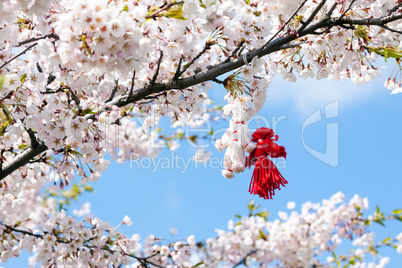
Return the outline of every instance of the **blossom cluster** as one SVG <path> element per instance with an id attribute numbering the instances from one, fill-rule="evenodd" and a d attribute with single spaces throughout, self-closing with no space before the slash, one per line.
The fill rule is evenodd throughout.
<path id="1" fill-rule="evenodd" d="M 28 219 L 17 226 L 10 226 L 6 224 L 0 224 L 1 248 L 1 259 L 4 263 L 8 258 L 17 257 L 23 248 L 34 254 L 29 264 L 40 263 L 44 266 L 57 265 L 80 267 L 97 266 L 117 266 L 122 264 L 132 267 L 147 265 L 166 267 L 185 267 L 197 265 L 203 267 L 231 267 L 245 261 L 261 265 L 279 265 L 283 267 L 307 266 L 316 265 L 325 267 L 340 261 L 354 261 L 354 267 L 384 267 L 390 259 L 386 257 L 378 258 L 371 248 L 375 240 L 374 233 L 370 232 L 362 216 L 368 205 L 367 199 L 356 196 L 347 201 L 342 193 L 337 193 L 329 199 L 318 203 L 307 202 L 301 206 L 301 212 L 294 211 L 295 202 L 288 202 L 289 212 L 278 212 L 279 219 L 268 221 L 266 214 L 252 210 L 253 214 L 247 217 L 243 217 L 237 222 L 230 220 L 228 224 L 228 230 L 216 230 L 217 236 L 197 243 L 193 234 L 185 239 L 169 243 L 150 234 L 141 244 L 141 238 L 137 234 L 127 237 L 117 230 L 122 225 L 132 225 L 131 219 L 126 215 L 119 226 L 114 227 L 92 215 L 86 215 L 82 221 L 67 215 L 64 210 L 60 212 L 50 211 L 42 213 L 52 213 L 47 221 L 40 224 L 41 230 L 31 231 Z M 339 259 L 334 258 L 340 244 L 350 239 L 355 248 L 352 255 Z M 401 242 L 401 233 L 395 239 L 396 244 Z M 373 260 L 368 259 L 369 255 L 373 255 Z"/>

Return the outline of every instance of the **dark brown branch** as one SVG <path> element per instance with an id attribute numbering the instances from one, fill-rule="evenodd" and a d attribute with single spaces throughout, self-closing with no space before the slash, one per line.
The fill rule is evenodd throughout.
<path id="1" fill-rule="evenodd" d="M 68 89 L 69 93 L 70 91 L 71 96 L 77 107 L 79 113 L 83 112 L 82 111 L 82 108 L 80 104 L 80 100 L 73 89 L 69 88 Z"/>
<path id="2" fill-rule="evenodd" d="M 314 19 L 317 14 L 321 9 L 325 3 L 326 1 L 327 0 L 322 0 L 317 6 L 309 17 L 302 25 L 298 30 L 297 32 L 302 32 Z"/>
<path id="3" fill-rule="evenodd" d="M 182 71 L 181 70 L 177 77 L 175 76 L 176 79 L 178 79 L 182 74 L 186 72 L 189 67 L 197 60 L 207 51 L 211 48 L 211 44 L 208 42 L 207 42 L 204 47 L 202 51 L 198 53 L 196 57 L 193 58 L 191 62 L 185 65 Z"/>
<path id="4" fill-rule="evenodd" d="M 181 67 L 183 59 L 183 55 L 182 54 L 179 60 L 178 66 L 174 75 L 173 80 L 177 80 L 180 77 L 181 73 Z"/>
<path id="5" fill-rule="evenodd" d="M 48 38 L 53 38 L 56 40 L 60 39 L 59 38 L 59 36 L 53 33 L 50 33 L 50 34 L 40 37 L 36 38 L 32 38 L 18 43 L 18 47 L 33 42 L 43 39 Z M 35 46 L 37 45 L 37 43 L 33 43 L 35 44 L 32 44 L 16 55 L 10 59 L 4 62 L 0 67 L 0 70 L 11 62 L 27 52 L 29 50 Z"/>
<path id="6" fill-rule="evenodd" d="M 297 14 L 305 4 L 308 0 L 304 0 L 297 9 L 288 20 L 285 24 L 281 26 L 279 30 L 267 41 L 265 45 L 260 48 L 257 53 L 258 55 L 259 51 L 259 50 L 263 50 L 269 43 L 273 41 L 276 36 L 284 29 Z M 324 0 L 325 3 L 326 0 Z"/>
<path id="7" fill-rule="evenodd" d="M 11 162 L 7 163 L 3 163 L 3 167 L 1 171 L 0 172 L 0 181 L 17 169 L 27 164 L 32 159 L 36 156 L 44 152 L 48 149 L 42 140 L 35 148 L 31 146 L 28 147 L 24 150 L 19 153 Z"/>
<path id="8" fill-rule="evenodd" d="M 331 16 L 333 13 L 338 4 L 336 1 L 330 8 L 328 12 L 327 12 L 325 16 L 328 18 L 331 17 Z"/>
<path id="9" fill-rule="evenodd" d="M 347 9 L 343 12 L 339 18 L 340 19 L 341 19 L 345 16 L 348 11 L 350 11 L 352 6 L 356 0 L 352 0 L 349 5 Z"/>
<path id="10" fill-rule="evenodd" d="M 0 67 L 0 69 L 1 69 L 6 66 L 11 62 L 27 52 L 29 50 L 38 44 L 36 43 L 33 44 L 29 46 L 19 53 L 17 54 L 13 57 L 3 63 Z"/>
<path id="11" fill-rule="evenodd" d="M 399 33 L 397 34 L 402 34 L 402 31 L 397 30 L 387 27 L 389 26 L 383 25 L 381 25 L 379 26 L 385 29 L 391 31 L 389 32 Z"/>
<path id="12" fill-rule="evenodd" d="M 51 33 L 40 37 L 32 38 L 28 39 L 24 41 L 22 41 L 18 43 L 18 47 L 29 43 L 36 42 L 36 41 L 48 38 L 54 38 L 55 40 L 59 40 L 59 36 L 54 33 Z"/>
<path id="13" fill-rule="evenodd" d="M 43 235 L 35 234 L 34 233 L 23 230 L 21 230 L 11 227 L 12 226 L 2 224 L 3 226 L 12 231 L 20 233 L 31 236 L 38 238 L 43 238 Z"/>
<path id="14" fill-rule="evenodd" d="M 61 87 L 53 91 L 50 90 L 52 89 L 46 88 L 46 91 L 40 92 L 42 94 L 53 94 L 61 92 L 65 92 L 64 91 Z"/>
<path id="15" fill-rule="evenodd" d="M 391 9 L 389 11 L 388 15 L 390 15 L 396 11 L 400 8 L 402 7 L 402 2 L 399 2 L 398 4 Z"/>
<path id="16" fill-rule="evenodd" d="M 224 81 L 219 80 L 216 78 L 214 78 L 211 80 L 219 84 L 224 84 Z"/>
<path id="17" fill-rule="evenodd" d="M 9 99 L 15 92 L 12 90 L 13 91 L 9 91 L 8 94 L 7 94 L 3 97 L 0 99 L 0 105 L 5 99 Z"/>
<path id="18" fill-rule="evenodd" d="M 117 92 L 119 86 L 118 82 L 118 78 L 116 81 L 115 79 L 115 86 L 112 91 L 110 96 L 106 101 L 105 103 L 107 103 L 111 101 L 115 96 L 115 95 Z"/>
<path id="19" fill-rule="evenodd" d="M 131 81 L 131 85 L 130 89 L 128 93 L 128 98 L 130 98 L 132 96 L 134 88 L 135 82 L 135 78 L 136 72 L 134 69 L 133 74 Z"/>
<path id="20" fill-rule="evenodd" d="M 228 56 L 226 60 L 223 62 L 229 62 L 236 54 L 241 48 L 245 42 L 245 40 L 241 40 L 237 46 L 233 51 L 230 56 Z"/>
<path id="21" fill-rule="evenodd" d="M 152 87 L 154 85 L 159 74 L 160 67 L 163 56 L 163 51 L 160 51 L 160 55 L 157 65 L 156 70 L 152 79 L 149 84 Z"/>
<path id="22" fill-rule="evenodd" d="M 149 19 L 158 17 L 158 15 L 160 16 L 162 15 L 159 15 L 160 13 L 165 11 L 171 7 L 176 6 L 174 5 L 179 5 L 183 3 L 183 1 L 181 1 L 179 2 L 167 3 L 160 8 L 160 9 L 149 15 L 145 17 L 145 19 Z"/>
<path id="23" fill-rule="evenodd" d="M 39 143 L 38 142 L 35 135 L 34 131 L 31 129 L 26 129 L 27 132 L 29 136 L 31 141 L 31 145 L 33 148 L 37 147 Z"/>
<path id="24" fill-rule="evenodd" d="M 258 249 L 256 249 L 251 251 L 246 255 L 246 256 L 241 259 L 238 263 L 233 266 L 233 268 L 237 267 L 243 264 L 247 266 L 246 263 L 248 257 L 249 257 L 258 251 Z"/>

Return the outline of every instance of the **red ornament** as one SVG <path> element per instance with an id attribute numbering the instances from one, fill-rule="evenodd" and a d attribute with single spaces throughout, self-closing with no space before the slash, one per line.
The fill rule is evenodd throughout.
<path id="1" fill-rule="evenodd" d="M 256 147 L 246 159 L 246 167 L 250 167 L 255 164 L 255 167 L 250 184 L 249 191 L 252 194 L 257 194 L 265 199 L 272 199 L 275 190 L 288 183 L 280 173 L 273 162 L 268 157 L 275 158 L 282 157 L 286 158 L 287 154 L 283 146 L 279 146 L 274 142 L 278 140 L 279 136 L 274 134 L 273 130 L 269 128 L 261 127 L 254 132 L 252 136 L 252 141 L 257 143 Z"/>

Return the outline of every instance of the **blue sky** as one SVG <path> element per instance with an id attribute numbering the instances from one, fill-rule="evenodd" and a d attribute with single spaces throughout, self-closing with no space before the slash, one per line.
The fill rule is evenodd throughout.
<path id="1" fill-rule="evenodd" d="M 139 169 L 127 162 L 120 164 L 114 162 L 97 182 L 93 184 L 95 192 L 91 194 L 85 194 L 80 203 L 91 202 L 92 213 L 114 225 L 118 225 L 125 215 L 129 215 L 133 222 L 132 226 L 120 228 L 128 235 L 139 233 L 142 238 L 150 234 L 173 241 L 185 238 L 193 233 L 198 241 L 215 235 L 215 228 L 225 229 L 229 220 L 234 218 L 234 214 L 247 214 L 246 205 L 251 199 L 272 213 L 270 219 L 277 218 L 277 211 L 286 211 L 287 201 L 296 201 L 296 210 L 300 209 L 302 203 L 309 201 L 318 202 L 341 190 L 350 199 L 355 194 L 369 198 L 371 213 L 377 204 L 385 212 L 389 212 L 393 209 L 402 207 L 401 197 L 402 181 L 402 166 L 400 162 L 402 158 L 402 104 L 402 94 L 392 95 L 382 85 L 391 72 L 389 68 L 383 71 L 383 75 L 370 83 L 357 86 L 348 81 L 310 80 L 300 80 L 295 83 L 284 82 L 278 77 L 274 78 L 269 88 L 267 101 L 259 116 L 259 122 L 262 127 L 266 121 L 269 127 L 276 126 L 276 132 L 279 136 L 278 144 L 286 147 L 289 156 L 280 171 L 289 182 L 286 187 L 276 193 L 273 200 L 265 200 L 247 193 L 252 171 L 248 170 L 230 180 L 221 177 L 221 168 L 205 167 L 201 164 L 196 165 L 192 162 L 187 170 L 180 168 Z M 329 157 L 332 166 L 318 159 L 307 150 L 305 145 L 316 151 L 324 153 L 326 148 L 327 132 L 327 125 L 332 125 L 328 137 L 333 145 L 338 139 L 338 144 Z M 176 152 L 163 151 L 161 157 L 173 158 L 177 155 L 189 160 L 196 149 L 184 142 Z M 376 227 L 372 230 L 379 231 L 378 242 L 388 235 L 395 235 L 402 230 L 400 223 L 391 223 L 385 228 Z M 226 90 L 218 85 L 209 90 L 210 94 L 219 104 Z M 402 261 L 402 257 L 389 251 L 384 252 L 392 258 L 389 267 L 397 267 Z M 25 267 L 27 263 L 23 257 L 0 266 L 9 267 Z M 337 109 L 337 117 L 325 119 L 324 108 L 331 103 L 330 109 Z M 304 122 L 314 114 L 321 114 L 323 120 L 303 127 Z M 223 152 L 219 153 L 210 143 L 208 150 L 213 153 L 212 157 L 223 158 Z M 227 122 L 222 121 L 214 125 L 214 129 L 227 128 Z M 169 228 L 177 228 L 178 234 L 172 237 Z M 304 130 L 304 146 L 301 138 Z M 254 120 L 251 127 L 257 127 Z M 334 160 L 339 160 L 334 168 Z"/>

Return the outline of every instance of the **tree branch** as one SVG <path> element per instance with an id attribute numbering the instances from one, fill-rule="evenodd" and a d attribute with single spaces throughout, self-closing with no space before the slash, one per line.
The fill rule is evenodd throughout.
<path id="1" fill-rule="evenodd" d="M 230 56 L 228 56 L 224 62 L 229 62 L 236 54 L 242 47 L 245 42 L 244 38 L 243 40 L 241 40 L 237 46 L 232 52 Z"/>
<path id="2" fill-rule="evenodd" d="M 22 41 L 18 43 L 18 47 L 32 42 L 36 42 L 36 41 L 48 38 L 54 38 L 55 40 L 59 40 L 59 36 L 54 33 L 52 33 L 39 37 L 35 38 L 31 38 L 24 41 Z"/>
<path id="3" fill-rule="evenodd" d="M 144 18 L 147 19 L 153 19 L 157 17 L 159 16 L 157 15 L 162 16 L 158 14 L 160 14 L 160 13 L 169 9 L 169 8 L 174 6 L 177 5 L 183 4 L 183 1 L 181 1 L 179 2 L 167 3 L 160 8 L 160 9 L 149 15 Z"/>
<path id="4" fill-rule="evenodd" d="M 106 101 L 105 103 L 111 102 L 110 101 L 114 98 L 119 86 L 118 82 L 118 78 L 116 81 L 115 79 L 115 87 L 114 87 L 110 96 Z"/>
<path id="5" fill-rule="evenodd" d="M 186 64 L 183 69 L 183 70 L 178 73 L 176 77 L 176 73 L 174 79 L 178 79 L 194 62 L 198 59 L 207 51 L 211 48 L 211 44 L 207 42 L 204 47 L 202 51 L 197 54 L 196 57 L 193 58 L 190 63 Z"/>
<path id="6" fill-rule="evenodd" d="M 251 251 L 246 255 L 246 256 L 241 259 L 238 263 L 233 266 L 233 268 L 237 267 L 243 264 L 246 265 L 246 261 L 248 257 L 252 255 L 258 251 L 258 249 L 256 249 Z"/>
<path id="7" fill-rule="evenodd" d="M 128 256 L 137 260 L 138 260 L 141 264 L 146 265 L 150 264 L 156 267 L 163 268 L 163 267 L 150 261 L 149 259 L 150 259 L 156 255 L 156 254 L 146 257 L 138 257 L 132 254 L 127 253 L 121 249 L 120 251 L 110 249 L 107 245 L 104 246 L 100 248 L 111 253 L 119 253 L 125 256 Z M 19 233 L 37 238 L 43 239 L 43 238 L 46 233 L 42 234 L 36 234 L 32 232 L 24 230 L 21 230 L 8 225 L 2 224 L 0 225 L 4 226 L 7 230 L 14 232 Z M 56 242 L 64 244 L 68 244 L 71 242 L 69 241 L 60 239 L 56 239 Z M 87 245 L 83 245 L 89 249 L 94 248 L 94 246 Z M 85 241 L 90 243 L 90 240 Z"/>
<path id="8" fill-rule="evenodd" d="M 349 5 L 347 9 L 342 13 L 339 19 L 342 19 L 351 8 L 354 3 L 356 0 L 352 0 Z"/>
<path id="9" fill-rule="evenodd" d="M 31 159 L 40 154 L 44 152 L 48 149 L 42 140 L 36 147 L 34 147 L 30 146 L 21 152 L 10 162 L 3 164 L 3 168 L 0 172 L 0 181 L 4 179 L 7 176 L 20 167 L 23 166 L 28 163 Z"/>
<path id="10" fill-rule="evenodd" d="M 325 3 L 326 1 L 327 0 L 322 0 L 317 6 L 309 17 L 302 25 L 298 30 L 298 32 L 300 32 L 304 30 L 314 19 L 317 14 L 321 9 Z"/>
<path id="11" fill-rule="evenodd" d="M 378 25 L 381 27 L 391 32 L 398 33 L 398 34 L 402 34 L 402 31 L 397 30 L 387 27 L 389 26 L 383 25 Z"/>
<path id="12" fill-rule="evenodd" d="M 127 95 L 122 95 L 117 97 L 108 103 L 109 106 L 115 105 L 121 107 L 141 100 L 152 94 L 156 94 L 173 89 L 184 89 L 210 80 L 214 81 L 216 77 L 241 67 L 245 64 L 242 56 L 236 60 L 228 62 L 224 61 L 215 65 L 210 67 L 207 71 L 201 72 L 189 77 L 157 83 L 147 85 L 132 92 Z M 375 25 L 381 27 L 388 23 L 402 19 L 402 13 L 394 13 L 389 15 L 377 18 L 365 18 L 361 19 L 349 18 L 325 18 L 307 27 L 303 30 L 298 32 L 298 36 L 291 34 L 285 34 L 271 41 L 267 44 L 255 50 L 245 54 L 248 61 L 257 56 L 259 58 L 281 50 L 297 46 L 301 44 L 291 44 L 291 42 L 301 37 L 313 34 L 320 28 L 331 28 L 335 26 L 356 25 Z M 42 140 L 36 148 L 29 147 L 18 154 L 14 160 L 4 165 L 0 173 L 0 181 L 20 167 L 28 163 L 30 159 L 43 152 L 48 149 Z M 86 119 L 90 118 L 94 118 L 94 114 L 85 116 Z M 104 112 L 102 110 L 97 112 Z"/>
<path id="13" fill-rule="evenodd" d="M 288 20 L 285 24 L 281 26 L 279 30 L 267 41 L 265 45 L 260 48 L 259 50 L 261 50 L 265 47 L 283 30 L 290 22 L 296 15 L 305 4 L 308 0 L 304 0 L 297 9 Z M 324 0 L 325 3 L 326 0 Z"/>
<path id="14" fill-rule="evenodd" d="M 159 74 L 160 67 L 163 56 L 163 51 L 160 51 L 160 55 L 157 65 L 156 70 L 152 79 L 149 84 L 150 88 L 151 87 L 154 85 L 157 78 Z"/>
<path id="15" fill-rule="evenodd" d="M 129 98 L 131 96 L 132 96 L 135 84 L 135 78 L 136 72 L 134 69 L 133 74 L 131 81 L 131 86 L 127 96 Z"/>
<path id="16" fill-rule="evenodd" d="M 17 54 L 13 57 L 3 63 L 0 67 L 0 69 L 1 69 L 6 66 L 11 62 L 27 52 L 29 50 L 38 44 L 36 43 L 33 44 L 29 46 L 19 53 Z"/>
<path id="17" fill-rule="evenodd" d="M 34 131 L 31 129 L 26 129 L 27 132 L 29 136 L 31 141 L 31 145 L 33 148 L 37 147 L 39 143 L 38 142 L 35 135 Z"/>

